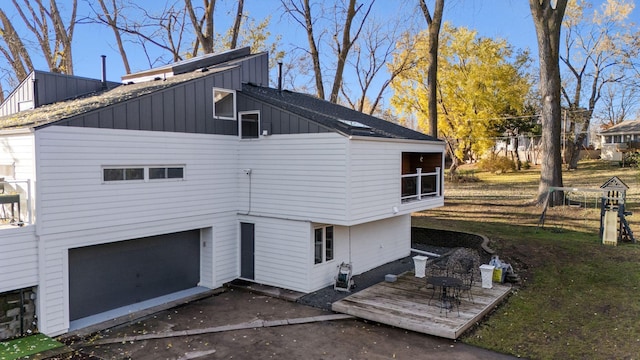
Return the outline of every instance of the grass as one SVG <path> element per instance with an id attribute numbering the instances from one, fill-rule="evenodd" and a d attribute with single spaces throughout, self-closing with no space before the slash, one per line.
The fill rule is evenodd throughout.
<path id="1" fill-rule="evenodd" d="M 19 359 L 45 351 L 63 346 L 63 344 L 52 339 L 42 334 L 32 335 L 5 342 L 0 342 L 0 360 L 8 360 Z"/>
<path id="2" fill-rule="evenodd" d="M 539 177 L 538 169 L 526 171 L 496 175 L 476 171 L 481 182 L 475 183 L 446 184 L 444 207 L 424 212 L 413 218 L 414 225 L 481 233 L 488 236 L 501 258 L 510 263 L 523 279 L 523 283 L 506 302 L 462 339 L 466 343 L 517 356 L 535 359 L 634 359 L 640 356 L 640 278 L 640 244 L 622 244 L 616 247 L 600 245 L 599 232 L 600 210 L 592 208 L 555 207 L 549 210 L 543 228 L 538 227 L 541 209 L 531 202 L 536 196 Z M 622 169 L 597 160 L 580 163 L 579 169 L 563 175 L 565 187 L 597 188 L 612 176 L 619 176 L 629 187 L 627 209 L 637 213 L 628 218 L 631 227 L 640 238 L 640 187 L 637 169 Z M 586 195 L 577 192 L 569 195 L 584 199 Z"/>

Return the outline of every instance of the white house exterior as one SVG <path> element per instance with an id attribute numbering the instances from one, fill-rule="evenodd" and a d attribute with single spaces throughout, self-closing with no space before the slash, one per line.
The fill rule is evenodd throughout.
<path id="1" fill-rule="evenodd" d="M 332 284 L 339 263 L 350 262 L 357 274 L 410 254 L 412 212 L 443 206 L 442 172 L 445 148 L 442 142 L 399 126 L 304 95 L 268 88 L 267 56 L 241 49 L 127 77 L 130 83 L 71 100 L 36 106 L 33 110 L 11 113 L 0 118 L 0 169 L 6 180 L 5 195 L 20 194 L 20 226 L 8 224 L 0 228 L 0 293 L 33 288 L 39 331 L 54 336 L 86 324 L 85 320 L 108 311 L 125 311 L 128 306 L 153 298 L 200 288 L 212 289 L 239 278 L 302 292 L 311 292 Z M 6 102 L 29 101 L 10 97 Z M 216 104 L 226 97 L 234 102 Z M 161 80 L 148 80 L 161 72 Z"/>
<path id="2" fill-rule="evenodd" d="M 600 136 L 601 158 L 604 160 L 621 161 L 625 152 L 636 151 L 640 150 L 640 120 L 635 120 L 633 121 L 625 121 L 600 132 Z"/>

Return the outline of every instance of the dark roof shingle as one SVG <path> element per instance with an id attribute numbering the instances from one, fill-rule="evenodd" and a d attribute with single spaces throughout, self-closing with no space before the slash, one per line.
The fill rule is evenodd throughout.
<path id="1" fill-rule="evenodd" d="M 261 101 L 311 120 L 325 127 L 347 135 L 431 141 L 442 141 L 430 136 L 373 116 L 362 113 L 343 106 L 320 99 L 310 95 L 283 90 L 262 87 L 244 83 L 242 93 Z"/>

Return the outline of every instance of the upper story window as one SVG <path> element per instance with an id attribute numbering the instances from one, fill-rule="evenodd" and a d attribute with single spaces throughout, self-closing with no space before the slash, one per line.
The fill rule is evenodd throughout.
<path id="1" fill-rule="evenodd" d="M 214 111 L 213 118 L 232 120 L 236 120 L 236 95 L 235 91 L 223 89 L 215 88 L 213 90 Z"/>
<path id="2" fill-rule="evenodd" d="M 106 182 L 133 181 L 154 181 L 162 179 L 184 179 L 184 166 L 168 166 L 164 167 L 156 166 L 142 166 L 138 167 L 103 167 L 103 181 Z"/>
<path id="3" fill-rule="evenodd" d="M 249 112 L 240 112 L 239 115 L 240 120 L 239 125 L 239 134 L 242 139 L 246 139 L 259 138 L 260 120 L 260 113 L 256 111 Z"/>
<path id="4" fill-rule="evenodd" d="M 314 228 L 314 264 L 318 264 L 332 260 L 333 260 L 334 256 L 334 226 L 325 226 L 325 227 Z"/>

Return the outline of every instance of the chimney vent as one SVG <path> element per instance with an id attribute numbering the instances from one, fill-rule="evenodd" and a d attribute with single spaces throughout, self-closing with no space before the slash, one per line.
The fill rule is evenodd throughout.
<path id="1" fill-rule="evenodd" d="M 282 75 L 283 77 L 282 71 L 282 67 L 283 63 L 282 62 L 278 62 L 278 91 L 281 92 L 282 90 Z"/>
<path id="2" fill-rule="evenodd" d="M 102 89 L 105 90 L 107 89 L 106 69 L 106 55 L 101 55 L 102 63 Z"/>

